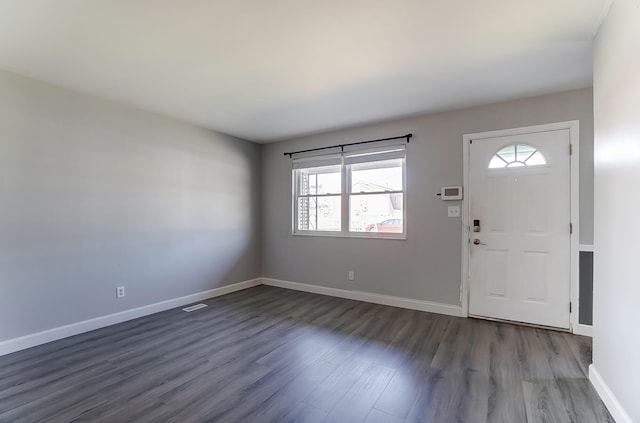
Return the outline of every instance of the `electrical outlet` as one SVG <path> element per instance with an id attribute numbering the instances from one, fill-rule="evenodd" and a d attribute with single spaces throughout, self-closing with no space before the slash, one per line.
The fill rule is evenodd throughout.
<path id="1" fill-rule="evenodd" d="M 448 209 L 448 217 L 450 217 L 455 218 L 460 217 L 460 206 L 449 206 Z"/>
<path id="2" fill-rule="evenodd" d="M 355 279 L 355 275 L 354 271 L 349 271 L 348 273 L 348 277 L 349 281 L 354 281 Z"/>
<path id="3" fill-rule="evenodd" d="M 121 286 L 116 288 L 116 298 L 120 298 L 125 297 L 125 287 L 123 286 Z"/>

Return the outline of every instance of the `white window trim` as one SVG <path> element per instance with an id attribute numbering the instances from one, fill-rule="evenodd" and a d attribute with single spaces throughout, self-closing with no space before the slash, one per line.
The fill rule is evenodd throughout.
<path id="1" fill-rule="evenodd" d="M 327 237 L 342 238 L 382 239 L 401 240 L 407 240 L 407 190 L 406 167 L 406 152 L 402 159 L 402 180 L 403 190 L 355 193 L 351 193 L 351 164 L 345 164 L 345 158 L 343 154 L 341 166 L 341 193 L 339 194 L 341 198 L 341 231 L 329 231 L 299 230 L 296 228 L 298 219 L 298 209 L 297 204 L 299 188 L 299 180 L 296 167 L 292 168 L 292 214 L 291 227 L 292 235 L 297 236 Z M 365 232 L 352 232 L 349 230 L 350 222 L 350 199 L 352 195 L 362 195 L 388 194 L 392 193 L 403 193 L 403 233 Z M 370 162 L 389 160 L 381 156 L 380 158 Z M 319 196 L 336 196 L 336 194 L 322 195 Z"/>

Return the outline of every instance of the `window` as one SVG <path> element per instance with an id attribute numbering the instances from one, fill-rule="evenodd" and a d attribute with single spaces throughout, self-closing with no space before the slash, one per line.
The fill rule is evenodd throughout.
<path id="1" fill-rule="evenodd" d="M 511 167 L 534 166 L 546 165 L 546 161 L 542 153 L 532 146 L 523 144 L 513 144 L 500 149 L 492 158 L 489 164 L 489 169 Z"/>
<path id="2" fill-rule="evenodd" d="M 341 166 L 318 166 L 297 170 L 298 193 L 297 200 L 297 229 L 305 231 L 341 231 L 341 197 L 342 175 Z"/>
<path id="3" fill-rule="evenodd" d="M 405 224 L 405 146 L 396 146 L 376 149 L 351 151 L 335 155 L 293 159 L 293 189 L 294 193 L 293 230 L 295 234 L 336 235 L 360 237 L 404 238 L 406 233 Z"/>

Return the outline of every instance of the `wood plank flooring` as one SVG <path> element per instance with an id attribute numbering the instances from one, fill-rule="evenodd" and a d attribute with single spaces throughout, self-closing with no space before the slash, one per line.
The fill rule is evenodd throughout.
<path id="1" fill-rule="evenodd" d="M 176 309 L 0 357 L 0 422 L 300 422 L 381 423 L 424 422 L 614 422 L 587 379 L 587 367 L 591 358 L 591 339 L 563 333 L 470 319 L 457 318 L 264 286 L 260 286 L 206 301 L 209 307 L 190 313 Z"/>

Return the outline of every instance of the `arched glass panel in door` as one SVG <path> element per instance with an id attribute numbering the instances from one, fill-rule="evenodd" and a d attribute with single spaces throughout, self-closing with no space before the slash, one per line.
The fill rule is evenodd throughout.
<path id="1" fill-rule="evenodd" d="M 532 146 L 524 144 L 511 144 L 500 149 L 492 158 L 489 164 L 489 169 L 501 168 L 545 165 L 547 163 L 545 158 L 541 152 Z"/>

